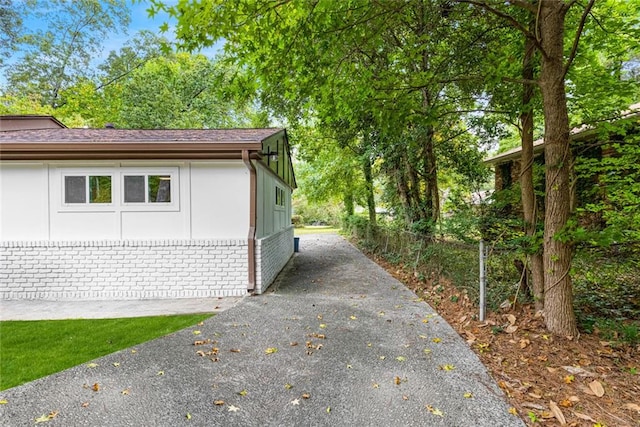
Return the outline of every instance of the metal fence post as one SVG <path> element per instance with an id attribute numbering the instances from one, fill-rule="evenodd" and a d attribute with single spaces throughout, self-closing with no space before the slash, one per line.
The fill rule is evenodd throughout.
<path id="1" fill-rule="evenodd" d="M 486 311 L 486 277 L 485 256 L 485 252 L 484 241 L 481 239 L 479 243 L 479 277 L 480 281 L 479 298 L 479 320 L 484 322 Z"/>

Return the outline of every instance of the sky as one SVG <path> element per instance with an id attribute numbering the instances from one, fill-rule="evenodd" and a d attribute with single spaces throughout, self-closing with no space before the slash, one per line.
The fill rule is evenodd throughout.
<path id="1" fill-rule="evenodd" d="M 147 1 L 138 1 L 126 0 L 131 13 L 131 21 L 128 27 L 127 33 L 111 33 L 105 38 L 102 52 L 94 58 L 94 66 L 102 63 L 108 56 L 111 51 L 118 51 L 129 40 L 134 37 L 137 32 L 141 30 L 149 30 L 170 40 L 174 39 L 173 32 L 175 22 L 166 13 L 159 13 L 151 19 L 146 10 L 149 6 Z M 220 42 L 210 48 L 204 49 L 200 53 L 212 57 L 222 50 L 223 42 Z M 24 21 L 24 25 L 26 30 L 42 27 L 44 25 L 35 18 Z M 10 67 L 11 63 L 21 56 L 21 52 L 17 52 L 13 57 L 6 60 L 6 64 Z M 161 33 L 159 27 L 166 22 L 169 24 L 169 32 L 165 33 Z M 0 87 L 6 83 L 6 78 L 5 73 L 0 70 Z M 171 4 L 178 0 L 165 0 L 166 3 Z"/>

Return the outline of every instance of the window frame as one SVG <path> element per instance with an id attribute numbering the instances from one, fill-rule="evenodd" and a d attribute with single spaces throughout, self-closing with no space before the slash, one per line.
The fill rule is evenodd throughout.
<path id="1" fill-rule="evenodd" d="M 60 169 L 60 211 L 113 211 L 115 206 L 115 202 L 117 195 L 117 191 L 114 185 L 117 179 L 113 168 L 98 167 L 94 169 L 88 168 L 66 168 Z M 91 203 L 90 200 L 91 193 L 90 184 L 91 177 L 109 177 L 111 181 L 111 201 L 107 203 Z M 85 202 L 74 202 L 70 203 L 66 202 L 66 196 L 67 192 L 66 181 L 67 177 L 85 177 Z"/>
<path id="2" fill-rule="evenodd" d="M 120 190 L 120 196 L 118 201 L 122 211 L 179 211 L 179 167 L 130 167 L 128 166 L 119 168 L 120 177 L 119 182 Z M 149 201 L 149 176 L 169 176 L 171 201 L 169 202 L 153 202 Z M 144 182 L 145 186 L 144 190 L 145 198 L 145 202 L 125 202 L 125 176 L 144 176 Z"/>

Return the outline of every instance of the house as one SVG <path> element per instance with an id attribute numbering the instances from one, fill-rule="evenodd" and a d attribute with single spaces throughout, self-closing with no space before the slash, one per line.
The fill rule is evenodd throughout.
<path id="1" fill-rule="evenodd" d="M 52 299 L 61 300 L 146 299 L 233 296 L 264 292 L 293 254 L 294 241 L 291 220 L 291 195 L 296 186 L 286 131 L 282 129 L 177 130 L 74 129 L 55 127 L 0 132 L 0 299 Z"/>
<path id="2" fill-rule="evenodd" d="M 640 102 L 631 106 L 617 118 L 600 124 L 602 126 L 581 126 L 572 130 L 570 142 L 576 173 L 572 188 L 572 207 L 581 207 L 587 202 L 591 203 L 606 197 L 606 188 L 597 172 L 597 168 L 591 168 L 588 172 L 582 173 L 580 169 L 590 162 L 600 163 L 604 159 L 618 157 L 620 153 L 615 149 L 616 144 L 629 143 L 640 131 Z M 496 192 L 510 188 L 519 181 L 521 169 L 521 146 L 499 154 L 486 159 L 484 163 L 494 167 L 494 184 Z M 544 167 L 544 139 L 539 139 L 534 142 L 534 164 Z M 544 192 L 543 176 L 535 188 L 540 192 Z M 538 202 L 542 208 L 544 202 L 543 197 L 539 197 Z"/>
<path id="3" fill-rule="evenodd" d="M 28 129 L 37 129 L 66 128 L 65 125 L 52 116 L 28 115 L 4 115 L 0 117 L 0 131 L 8 131 Z"/>

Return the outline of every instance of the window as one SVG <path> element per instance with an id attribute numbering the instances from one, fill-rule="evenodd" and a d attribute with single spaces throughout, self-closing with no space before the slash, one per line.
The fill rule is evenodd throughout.
<path id="1" fill-rule="evenodd" d="M 112 177 L 108 175 L 64 175 L 64 204 L 107 204 L 112 202 Z"/>
<path id="2" fill-rule="evenodd" d="M 171 203 L 171 175 L 124 175 L 124 203 Z"/>
<path id="3" fill-rule="evenodd" d="M 279 187 L 276 186 L 276 195 L 275 202 L 276 206 L 279 206 L 284 207 L 285 205 L 285 193 L 283 189 Z"/>

